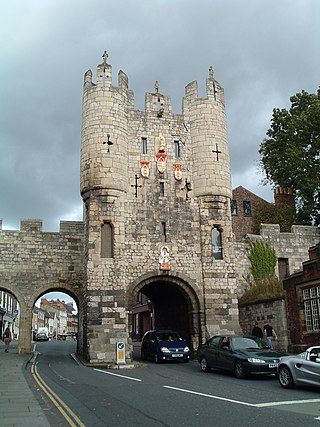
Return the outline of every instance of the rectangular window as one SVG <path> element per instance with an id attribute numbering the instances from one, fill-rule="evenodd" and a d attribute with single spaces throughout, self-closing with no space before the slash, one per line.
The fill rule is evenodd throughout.
<path id="1" fill-rule="evenodd" d="M 180 142 L 176 140 L 175 142 L 174 140 L 174 154 L 175 158 L 180 158 Z"/>
<path id="2" fill-rule="evenodd" d="M 223 259 L 222 252 L 222 234 L 218 227 L 213 227 L 212 230 L 212 255 L 215 260 L 221 260 Z"/>
<path id="3" fill-rule="evenodd" d="M 101 230 L 101 258 L 113 258 L 114 255 L 113 250 L 114 243 L 113 240 L 113 228 L 110 222 L 107 222 L 102 225 Z"/>
<path id="4" fill-rule="evenodd" d="M 159 191 L 160 196 L 164 196 L 164 182 L 160 182 L 160 193 Z"/>
<path id="5" fill-rule="evenodd" d="M 307 332 L 318 332 L 320 329 L 320 286 L 309 288 L 303 290 L 304 308 L 305 315 L 306 327 Z"/>
<path id="6" fill-rule="evenodd" d="M 231 200 L 231 215 L 233 216 L 237 216 L 238 214 L 237 201 L 235 200 Z"/>
<path id="7" fill-rule="evenodd" d="M 147 138 L 142 138 L 141 143 L 141 150 L 142 154 L 147 154 Z"/>
<path id="8" fill-rule="evenodd" d="M 166 222 L 161 222 L 161 229 L 162 235 L 164 238 L 165 243 L 166 241 Z"/>
<path id="9" fill-rule="evenodd" d="M 243 201 L 243 212 L 244 216 L 250 216 L 252 215 L 251 210 L 251 202 L 249 201 Z"/>

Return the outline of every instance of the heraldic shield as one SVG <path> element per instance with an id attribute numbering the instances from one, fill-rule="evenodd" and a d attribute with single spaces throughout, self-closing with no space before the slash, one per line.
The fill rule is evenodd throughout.
<path id="1" fill-rule="evenodd" d="M 158 152 L 156 155 L 157 168 L 160 173 L 164 173 L 164 172 L 166 169 L 166 163 L 167 157 L 165 153 Z"/>
<path id="2" fill-rule="evenodd" d="M 182 165 L 179 163 L 174 163 L 173 167 L 174 171 L 174 175 L 176 180 L 179 181 L 183 180 L 182 179 Z"/>
<path id="3" fill-rule="evenodd" d="M 141 160 L 140 163 L 140 169 L 142 177 L 147 178 L 149 177 L 150 173 L 150 162 L 148 161 Z"/>

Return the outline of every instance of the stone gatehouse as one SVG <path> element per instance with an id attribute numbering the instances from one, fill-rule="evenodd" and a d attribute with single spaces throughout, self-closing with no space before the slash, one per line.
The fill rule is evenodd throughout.
<path id="1" fill-rule="evenodd" d="M 126 342 L 127 358 L 131 356 L 132 344 L 130 339 L 132 307 L 140 292 L 152 301 L 154 309 L 154 325 L 159 328 L 175 328 L 189 340 L 194 349 L 210 334 L 240 333 L 238 306 L 238 296 L 245 288 L 245 276 L 250 272 L 246 254 L 248 242 L 236 242 L 233 234 L 230 204 L 232 197 L 230 165 L 223 87 L 216 81 L 211 66 L 206 83 L 206 97 L 198 97 L 197 81 L 186 85 L 181 114 L 172 113 L 170 97 L 161 93 L 159 82 L 155 82 L 154 91 L 145 95 L 145 111 L 139 111 L 134 108 L 134 94 L 129 88 L 127 75 L 119 71 L 117 85 L 113 85 L 112 68 L 104 54 L 102 63 L 98 65 L 95 82 L 91 71 L 86 71 L 84 79 L 80 174 L 80 189 L 85 208 L 83 222 L 61 222 L 60 233 L 46 233 L 41 231 L 41 221 L 23 220 L 20 231 L 0 231 L 1 264 L 0 269 L 0 287 L 10 292 L 20 301 L 21 313 L 20 352 L 29 352 L 31 344 L 31 312 L 36 299 L 52 289 L 69 293 L 77 301 L 79 312 L 79 332 L 78 351 L 92 363 L 114 363 L 116 354 L 116 342 Z M 261 236 L 248 236 L 248 239 L 261 238 L 276 246 L 282 259 L 288 254 L 288 269 L 292 269 L 306 258 L 309 248 L 319 237 L 318 229 L 296 228 L 292 236 L 282 236 L 276 226 L 264 226 Z M 297 247 L 297 253 L 288 253 L 293 247 Z M 285 239 L 290 240 L 291 246 L 286 245 Z"/>

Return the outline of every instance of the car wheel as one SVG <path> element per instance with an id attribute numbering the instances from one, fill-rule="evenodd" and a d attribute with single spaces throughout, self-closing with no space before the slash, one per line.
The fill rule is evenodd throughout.
<path id="1" fill-rule="evenodd" d="M 280 366 L 279 371 L 278 379 L 280 384 L 283 388 L 291 388 L 295 386 L 290 370 L 287 366 L 283 365 L 284 366 Z"/>
<path id="2" fill-rule="evenodd" d="M 146 358 L 144 350 L 141 350 L 141 358 L 142 360 L 146 360 Z"/>
<path id="3" fill-rule="evenodd" d="M 202 356 L 200 360 L 200 367 L 203 372 L 209 372 L 210 370 L 210 366 L 208 364 L 207 360 L 205 356 Z"/>
<path id="4" fill-rule="evenodd" d="M 246 378 L 246 374 L 245 369 L 241 361 L 237 360 L 235 364 L 234 371 L 236 378 L 242 379 Z"/>

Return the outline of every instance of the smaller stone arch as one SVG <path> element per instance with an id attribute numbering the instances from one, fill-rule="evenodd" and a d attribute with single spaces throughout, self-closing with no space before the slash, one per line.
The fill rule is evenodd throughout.
<path id="1" fill-rule="evenodd" d="M 22 354 L 29 354 L 31 350 L 31 338 L 29 345 L 26 339 L 26 324 L 28 324 L 28 318 L 27 313 L 28 311 L 24 293 L 22 293 L 20 288 L 9 286 L 0 286 L 0 290 L 12 295 L 18 302 L 20 310 L 19 317 L 19 327 L 18 348 L 18 352 Z"/>
<path id="2" fill-rule="evenodd" d="M 77 306 L 78 312 L 78 324 L 77 347 L 77 352 L 82 354 L 84 335 L 83 326 L 84 308 L 83 297 L 82 293 L 78 292 L 78 287 L 75 287 L 74 284 L 67 281 L 62 284 L 60 280 L 58 286 L 51 283 L 46 286 L 42 286 L 41 290 L 38 289 L 37 293 L 33 295 L 32 304 L 29 310 L 32 313 L 33 308 L 37 300 L 47 293 L 56 292 L 60 292 L 66 294 L 74 300 Z M 32 317 L 31 322 L 32 324 Z"/>
<path id="3" fill-rule="evenodd" d="M 132 307 L 135 302 L 137 294 L 147 288 L 154 285 L 154 286 L 166 284 L 168 286 L 175 287 L 185 300 L 188 309 L 189 337 L 193 349 L 196 349 L 204 334 L 204 309 L 202 293 L 198 285 L 194 281 L 183 274 L 172 274 L 170 271 L 160 275 L 158 271 L 154 271 L 139 277 L 128 287 L 127 291 L 126 308 L 129 315 L 128 323 L 131 324 L 132 318 Z"/>

